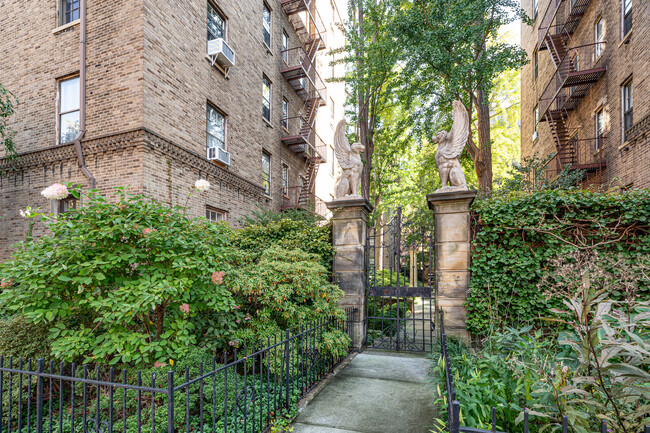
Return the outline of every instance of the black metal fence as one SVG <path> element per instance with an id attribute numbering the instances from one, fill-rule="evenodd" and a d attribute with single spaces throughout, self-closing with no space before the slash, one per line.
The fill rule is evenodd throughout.
<path id="1" fill-rule="evenodd" d="M 327 348 L 335 337 L 332 331 L 340 330 L 348 334 L 355 310 L 347 309 L 347 319 L 331 318 L 323 319 L 269 338 L 265 342 L 233 351 L 219 359 L 213 357 L 210 366 L 202 362 L 181 372 L 156 368 L 147 372 L 96 367 L 92 369 L 85 365 L 68 364 L 0 357 L 0 433 L 47 432 L 69 433 L 160 432 L 262 432 L 269 429 L 275 420 L 290 411 L 300 399 L 330 373 L 344 357 L 331 355 Z"/>
<path id="2" fill-rule="evenodd" d="M 439 317 L 440 315 L 439 338 L 440 346 L 444 364 L 446 394 L 447 410 L 447 430 L 451 433 L 504 433 L 497 431 L 496 425 L 497 421 L 496 414 L 496 408 L 492 406 L 491 417 L 491 430 L 480 429 L 462 426 L 460 423 L 460 404 L 456 398 L 456 393 L 451 365 L 447 344 L 447 337 L 444 327 L 444 312 L 440 308 Z M 529 416 L 527 408 L 524 408 L 523 429 L 524 433 L 529 433 Z M 569 428 L 567 416 L 562 416 L 562 433 L 568 433 Z M 600 433 L 608 433 L 606 421 L 602 420 L 600 424 Z M 650 425 L 646 425 L 643 433 L 650 433 Z"/>

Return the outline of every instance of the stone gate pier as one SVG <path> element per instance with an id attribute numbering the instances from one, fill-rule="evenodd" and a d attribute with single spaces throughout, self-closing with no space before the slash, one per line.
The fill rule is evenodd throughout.
<path id="1" fill-rule="evenodd" d="M 466 300 L 470 277 L 469 269 L 471 253 L 470 212 L 470 206 L 477 194 L 477 190 L 463 191 L 439 192 L 427 195 L 428 206 L 434 212 L 435 260 L 435 282 L 437 301 L 437 307 L 443 309 L 445 314 L 445 328 L 448 334 L 469 338 L 466 328 L 466 309 L 464 305 Z"/>
<path id="2" fill-rule="evenodd" d="M 332 211 L 333 244 L 335 251 L 333 262 L 333 268 L 334 280 L 346 294 L 340 306 L 356 308 L 357 311 L 352 319 L 352 347 L 356 350 L 361 350 L 365 339 L 366 331 L 366 293 L 368 282 L 366 271 L 367 223 L 369 214 L 373 208 L 369 201 L 363 198 L 338 199 L 327 203 L 328 208 Z"/>

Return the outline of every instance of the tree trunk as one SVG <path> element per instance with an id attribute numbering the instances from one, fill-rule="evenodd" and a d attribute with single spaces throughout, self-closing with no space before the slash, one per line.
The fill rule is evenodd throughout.
<path id="1" fill-rule="evenodd" d="M 475 169 L 479 184 L 479 194 L 484 197 L 491 196 L 493 175 L 492 170 L 491 137 L 490 139 L 490 113 L 488 101 L 485 98 L 483 90 L 479 89 L 477 93 L 477 102 L 476 106 L 477 116 L 478 150 L 473 156 Z"/>

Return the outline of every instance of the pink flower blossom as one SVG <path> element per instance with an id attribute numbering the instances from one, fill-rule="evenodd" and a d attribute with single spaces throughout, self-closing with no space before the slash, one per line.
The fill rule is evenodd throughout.
<path id="1" fill-rule="evenodd" d="M 239 309 L 242 307 L 239 305 L 237 305 L 232 308 L 234 309 Z"/>
<path id="2" fill-rule="evenodd" d="M 235 342 L 231 340 L 230 342 L 229 340 L 229 345 L 232 346 L 236 345 L 235 344 Z"/>
<path id="3" fill-rule="evenodd" d="M 238 319 L 236 319 L 236 323 L 240 323 L 240 320 Z"/>
<path id="4" fill-rule="evenodd" d="M 178 308 L 182 311 L 187 314 L 188 312 L 189 314 L 190 309 L 189 305 L 186 303 L 184 303 Z"/>
<path id="5" fill-rule="evenodd" d="M 149 227 L 142 230 L 143 235 L 148 235 L 153 232 L 158 231 L 154 228 Z"/>
<path id="6" fill-rule="evenodd" d="M 12 285 L 13 283 L 14 282 L 10 279 L 4 279 L 0 280 L 0 287 L 8 287 Z"/>
<path id="7" fill-rule="evenodd" d="M 247 316 L 246 315 L 245 320 L 250 320 L 253 318 L 249 316 Z"/>
<path id="8" fill-rule="evenodd" d="M 210 186 L 210 182 L 204 179 L 200 179 L 195 182 L 195 187 L 198 191 L 203 192 L 209 190 Z"/>
<path id="9" fill-rule="evenodd" d="M 216 271 L 212 273 L 211 279 L 214 284 L 222 284 L 225 273 L 224 271 Z"/>
<path id="10" fill-rule="evenodd" d="M 59 183 L 55 183 L 45 189 L 41 193 L 44 197 L 50 200 L 63 200 L 69 196 L 69 192 L 66 186 Z"/>
<path id="11" fill-rule="evenodd" d="M 154 368 L 163 367 L 167 365 L 166 363 L 160 362 L 158 361 L 154 363 Z"/>

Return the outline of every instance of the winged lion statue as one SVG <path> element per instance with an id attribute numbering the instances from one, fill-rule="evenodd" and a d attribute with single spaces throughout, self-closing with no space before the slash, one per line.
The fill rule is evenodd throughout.
<path id="1" fill-rule="evenodd" d="M 450 132 L 442 131 L 437 133 L 432 141 L 438 144 L 438 148 L 435 156 L 435 160 L 440 176 L 442 187 L 435 192 L 443 192 L 463 190 L 468 190 L 464 173 L 459 162 L 459 158 L 466 144 L 469 133 L 469 124 L 470 120 L 467 110 L 461 101 L 457 100 L 452 102 L 452 115 L 453 123 Z"/>
<path id="2" fill-rule="evenodd" d="M 336 186 L 336 198 L 357 198 L 361 196 L 358 193 L 361 180 L 361 175 L 363 168 L 363 164 L 360 153 L 365 149 L 363 145 L 357 142 L 350 145 L 346 135 L 346 120 L 342 119 L 337 125 L 334 136 L 334 148 L 337 160 L 342 170 L 342 173 Z"/>

